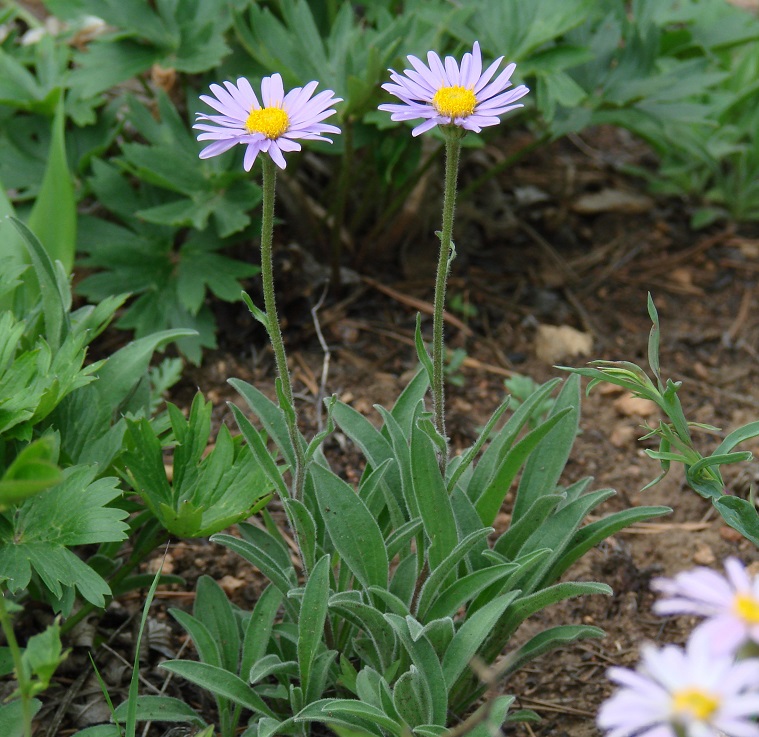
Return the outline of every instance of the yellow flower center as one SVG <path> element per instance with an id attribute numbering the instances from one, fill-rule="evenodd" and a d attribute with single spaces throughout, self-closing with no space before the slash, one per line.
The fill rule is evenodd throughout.
<path id="1" fill-rule="evenodd" d="M 686 688 L 673 693 L 673 708 L 676 714 L 680 716 L 689 716 L 698 720 L 705 721 L 709 719 L 719 707 L 719 701 L 717 697 L 699 688 Z"/>
<path id="2" fill-rule="evenodd" d="M 759 601 L 749 594 L 743 593 L 739 593 L 735 595 L 734 606 L 734 612 L 742 619 L 749 624 L 759 624 Z"/>
<path id="3" fill-rule="evenodd" d="M 289 119 L 287 114 L 283 109 L 275 107 L 258 109 L 252 109 L 246 121 L 245 126 L 246 130 L 250 133 L 260 133 L 269 139 L 276 139 L 286 132 L 289 127 Z"/>
<path id="4" fill-rule="evenodd" d="M 459 86 L 441 87 L 434 95 L 432 101 L 433 105 L 440 115 L 453 118 L 462 118 L 470 116 L 474 111 L 477 101 L 475 94 L 472 90 Z"/>

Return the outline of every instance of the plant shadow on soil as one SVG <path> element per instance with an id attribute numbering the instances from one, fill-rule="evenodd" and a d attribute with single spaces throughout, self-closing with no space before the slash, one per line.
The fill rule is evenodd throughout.
<path id="1" fill-rule="evenodd" d="M 726 432 L 759 416 L 756 349 L 759 345 L 759 293 L 754 285 L 759 257 L 759 230 L 721 226 L 695 233 L 687 228 L 687 203 L 649 199 L 640 183 L 616 172 L 620 163 L 647 163 L 646 149 L 616 130 L 594 131 L 592 152 L 563 140 L 538 153 L 460 203 L 456 231 L 458 255 L 452 266 L 448 303 L 470 306 L 455 315 L 467 324 L 446 326 L 449 348 L 465 351 L 467 358 L 457 372 L 462 381 L 448 387 L 448 429 L 454 449 L 466 448 L 506 393 L 503 381 L 512 371 L 542 382 L 562 373 L 534 355 L 535 336 L 540 324 L 569 325 L 593 337 L 590 356 L 557 357 L 556 362 L 579 366 L 592 359 L 624 359 L 644 365 L 649 326 L 645 293 L 653 294 L 662 322 L 661 373 L 684 382 L 680 392 L 687 419 L 716 425 Z M 650 579 L 702 564 L 721 569 L 722 559 L 734 554 L 749 564 L 758 562 L 757 550 L 721 522 L 708 503 L 684 486 L 680 467 L 651 490 L 639 491 L 659 473 L 658 463 L 645 456 L 641 425 L 659 416 L 641 416 L 617 394 L 597 390 L 583 400 L 581 430 L 564 476 L 566 482 L 593 475 L 595 488 L 612 487 L 619 493 L 597 511 L 602 514 L 634 505 L 663 504 L 673 507 L 673 514 L 617 534 L 582 559 L 568 573 L 572 579 L 604 581 L 614 589 L 613 597 L 584 597 L 548 609 L 518 631 L 520 640 L 537 627 L 579 622 L 599 626 L 608 633 L 605 639 L 584 641 L 533 662 L 502 688 L 518 695 L 517 705 L 540 713 L 540 724 L 508 726 L 507 734 L 592 737 L 597 706 L 611 693 L 604 671 L 611 665 L 635 665 L 642 641 L 683 643 L 694 621 L 687 618 L 662 619 L 651 614 Z M 411 212 L 403 212 L 405 237 L 395 264 L 385 259 L 368 281 L 355 278 L 318 310 L 318 322 L 330 351 L 326 389 L 378 422 L 373 403 L 390 405 L 416 367 L 413 336 L 417 300 L 431 302 L 438 191 L 430 181 Z M 324 355 L 310 311 L 322 293 L 320 259 L 307 255 L 308 243 L 292 246 L 287 224 L 276 232 L 278 297 L 299 406 L 307 432 L 317 429 Z M 160 659 L 182 647 L 183 636 L 165 610 L 171 606 L 190 607 L 198 575 L 213 575 L 238 605 L 251 609 L 263 585 L 260 575 L 234 554 L 205 541 L 174 542 L 166 562 L 169 570 L 186 578 L 187 586 L 159 592 L 151 614 L 155 632 L 144 662 L 143 677 L 160 689 L 167 675 L 156 667 Z M 213 403 L 215 420 L 234 426 L 226 401 L 241 402 L 226 380 L 236 376 L 270 392 L 274 365 L 260 328 L 243 306 L 213 305 L 220 323 L 220 347 L 207 355 L 201 368 L 191 368 L 169 399 L 187 408 L 197 388 Z M 338 431 L 326 443 L 327 456 L 348 481 L 358 480 L 361 457 Z M 462 173 L 463 186 L 482 171 L 482 156 L 496 162 L 520 142 L 506 140 L 471 155 Z M 165 692 L 187 700 L 213 721 L 214 712 L 210 696 L 174 679 Z M 141 594 L 114 603 L 100 626 L 108 632 L 142 607 Z M 107 660 L 103 671 L 117 704 L 130 673 L 115 657 Z M 728 485 L 739 493 L 756 469 L 751 463 L 724 470 Z M 60 700 L 77 673 L 76 658 L 60 674 Z M 112 647 L 129 660 L 130 627 Z M 700 435 L 706 453 L 720 441 L 711 435 Z M 60 726 L 85 726 L 72 712 Z M 508 525 L 509 499 L 495 525 Z M 60 702 L 45 707 L 41 726 Z M 759 454 L 759 440 L 742 446 Z M 75 704 L 98 700 L 78 695 Z M 155 724 L 150 735 L 168 734 Z M 250 293 L 256 298 L 257 283 L 250 281 Z"/>

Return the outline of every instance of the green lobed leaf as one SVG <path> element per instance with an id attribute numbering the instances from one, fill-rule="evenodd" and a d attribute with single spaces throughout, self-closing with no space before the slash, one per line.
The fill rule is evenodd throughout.
<path id="1" fill-rule="evenodd" d="M 57 451 L 52 435 L 46 435 L 34 441 L 25 447 L 21 451 L 6 469 L 0 480 L 0 512 L 12 505 L 21 503 L 26 499 L 54 486 L 62 480 L 61 470 L 57 465 Z"/>
<path id="2" fill-rule="evenodd" d="M 95 385 L 99 394 L 109 405 L 115 409 L 124 403 L 134 390 L 136 384 L 148 369 L 150 361 L 155 351 L 180 338 L 197 334 L 195 330 L 181 329 L 161 330 L 149 336 L 132 341 L 109 357 L 98 373 L 98 380 Z"/>

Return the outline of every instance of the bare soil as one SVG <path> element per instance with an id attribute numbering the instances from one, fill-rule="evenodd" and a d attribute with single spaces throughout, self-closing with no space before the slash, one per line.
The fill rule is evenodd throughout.
<path id="1" fill-rule="evenodd" d="M 455 449 L 466 447 L 505 395 L 504 380 L 516 372 L 542 382 L 561 374 L 552 364 L 580 365 L 595 358 L 631 360 L 644 366 L 649 326 L 645 296 L 651 290 L 662 321 L 661 371 L 684 384 L 679 392 L 689 419 L 723 428 L 719 435 L 700 435 L 705 451 L 719 443 L 719 436 L 759 416 L 757 349 L 759 345 L 759 230 L 722 225 L 694 233 L 688 226 L 689 203 L 649 197 L 640 182 L 619 172 L 625 164 L 649 165 L 648 151 L 618 131 L 599 130 L 582 140 L 560 142 L 528 157 L 520 165 L 481 187 L 459 205 L 456 235 L 458 253 L 450 278 L 449 301 L 455 322 L 447 324 L 448 345 L 467 354 L 448 390 L 448 429 Z M 606 639 L 585 641 L 533 663 L 503 688 L 543 717 L 539 724 L 508 726 L 507 734 L 588 737 L 599 734 L 593 723 L 599 704 L 610 692 L 604 671 L 612 664 L 634 665 L 642 641 L 683 642 L 693 622 L 685 618 L 664 620 L 651 614 L 650 580 L 701 564 L 719 568 L 725 556 L 736 555 L 748 563 L 759 561 L 756 550 L 722 522 L 708 503 L 684 486 L 681 469 L 675 467 L 664 481 L 643 493 L 639 490 L 658 474 L 658 464 L 645 455 L 641 424 L 658 419 L 620 394 L 595 390 L 584 402 L 581 429 L 565 478 L 570 482 L 591 474 L 596 488 L 611 487 L 619 492 L 600 512 L 644 504 L 669 504 L 673 514 L 615 535 L 571 569 L 569 578 L 607 582 L 614 588 L 614 597 L 586 597 L 547 610 L 524 629 L 560 623 L 589 623 L 606 629 Z M 430 178 L 398 217 L 400 247 L 347 276 L 339 294 L 328 294 L 314 319 L 310 309 L 321 299 L 326 257 L 316 244 L 294 240 L 298 228 L 281 226 L 277 233 L 279 304 L 301 413 L 309 429 L 317 429 L 323 392 L 335 394 L 375 420 L 374 402 L 390 406 L 415 367 L 413 325 L 420 306 L 429 331 L 438 195 L 436 179 Z M 145 653 L 143 692 L 164 686 L 166 675 L 156 664 L 185 645 L 166 608 L 192 606 L 194 580 L 203 573 L 215 577 L 240 606 L 252 607 L 261 588 L 260 576 L 239 558 L 205 541 L 178 541 L 170 546 L 168 569 L 185 577 L 187 586 L 159 592 L 152 616 L 151 650 Z M 243 307 L 214 305 L 220 324 L 220 346 L 175 389 L 171 400 L 188 407 L 196 388 L 214 403 L 216 419 L 234 426 L 225 403 L 238 398 L 225 381 L 234 376 L 271 391 L 273 362 L 262 331 Z M 115 654 L 104 659 L 104 674 L 116 703 L 128 678 L 129 644 L 141 596 L 133 595 L 115 602 L 98 626 Z M 90 720 L 75 714 L 87 702 L 90 718 L 100 699 L 91 680 L 82 683 L 56 733 L 48 730 L 53 715 L 80 676 L 84 661 L 76 653 L 71 668 L 58 674 L 59 688 L 36 733 L 66 735 Z M 536 334 L 543 325 L 570 326 L 593 339 L 588 355 L 535 356 Z M 462 187 L 525 142 L 514 137 L 464 155 Z M 360 455 L 338 431 L 326 442 L 330 457 L 350 480 L 360 473 Z M 214 719 L 212 700 L 174 680 L 165 692 L 185 699 Z M 728 485 L 741 494 L 758 468 L 749 465 L 726 469 Z M 316 328 L 317 322 L 329 350 L 328 364 Z M 285 210 L 278 213 L 286 223 L 298 216 Z M 154 724 L 150 735 L 170 735 Z M 506 506 L 498 524 L 509 523 Z M 254 279 L 248 286 L 254 297 L 258 288 Z M 759 452 L 759 441 L 746 447 Z"/>

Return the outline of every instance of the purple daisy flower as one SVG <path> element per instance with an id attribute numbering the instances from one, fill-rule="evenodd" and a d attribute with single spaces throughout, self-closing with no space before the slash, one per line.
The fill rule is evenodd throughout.
<path id="1" fill-rule="evenodd" d="M 411 135 L 416 136 L 438 125 L 455 125 L 467 130 L 478 132 L 484 127 L 495 125 L 501 121 L 498 116 L 523 105 L 514 103 L 530 91 L 524 84 L 504 93 L 511 85 L 510 78 L 516 67 L 512 62 L 490 83 L 504 57 L 500 57 L 483 72 L 479 42 L 475 42 L 471 53 L 464 54 L 460 68 L 453 56 L 446 57 L 444 64 L 435 52 L 430 51 L 427 56 L 429 67 L 418 58 L 409 54 L 407 58 L 414 69 L 405 69 L 404 76 L 390 69 L 393 84 L 389 83 L 382 85 L 383 89 L 400 99 L 403 104 L 382 104 L 378 109 L 392 113 L 391 120 L 402 121 L 424 118 L 424 122 L 414 128 Z"/>
<path id="2" fill-rule="evenodd" d="M 759 660 L 751 659 L 736 662 L 732 656 L 715 656 L 707 637 L 696 631 L 691 636 L 684 649 L 669 644 L 660 650 L 649 644 L 642 648 L 642 661 L 636 670 L 618 667 L 610 668 L 608 678 L 622 687 L 602 705 L 597 718 L 598 725 L 609 737 L 759 737 L 759 727 L 754 718 L 759 712 Z"/>
<path id="3" fill-rule="evenodd" d="M 259 152 L 267 153 L 282 170 L 287 166 L 282 152 L 299 151 L 302 147 L 294 139 L 323 140 L 332 142 L 322 134 L 328 133 L 339 134 L 341 129 L 320 122 L 336 113 L 331 107 L 343 99 L 334 97 L 334 91 L 326 90 L 311 98 L 319 82 L 313 81 L 301 88 L 294 88 L 285 95 L 280 73 L 263 78 L 261 85 L 261 105 L 249 81 L 242 77 L 237 80 L 237 86 L 229 81 L 224 82 L 224 87 L 214 84 L 209 87 L 215 96 L 201 95 L 200 99 L 220 113 L 216 115 L 197 114 L 197 121 L 207 121 L 212 124 L 197 123 L 192 127 L 205 132 L 197 136 L 199 141 L 210 140 L 215 141 L 200 151 L 200 158 L 205 159 L 221 154 L 239 143 L 247 146 L 244 158 L 244 167 L 247 172 L 251 169 Z"/>
<path id="4" fill-rule="evenodd" d="M 706 631 L 711 640 L 713 651 L 724 653 L 734 652 L 749 640 L 759 644 L 759 577 L 752 578 L 738 559 L 729 557 L 725 562 L 726 577 L 704 566 L 677 574 L 673 579 L 659 578 L 652 581 L 652 588 L 667 597 L 654 604 L 654 611 L 661 615 L 687 614 L 705 617 L 706 621 L 697 629 Z"/>

